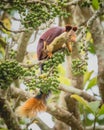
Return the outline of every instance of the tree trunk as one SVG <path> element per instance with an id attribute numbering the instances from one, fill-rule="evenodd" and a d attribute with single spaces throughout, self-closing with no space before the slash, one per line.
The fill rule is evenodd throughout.
<path id="1" fill-rule="evenodd" d="M 4 120 L 7 126 L 8 130 L 22 130 L 20 127 L 19 123 L 16 116 L 15 115 L 10 106 L 7 100 L 1 96 L 0 97 L 0 115 Z"/>

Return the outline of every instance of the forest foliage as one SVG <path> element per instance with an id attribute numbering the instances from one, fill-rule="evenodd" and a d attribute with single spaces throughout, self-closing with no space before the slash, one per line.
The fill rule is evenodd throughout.
<path id="1" fill-rule="evenodd" d="M 90 72 L 87 67 L 91 65 L 88 62 L 89 58 L 89 54 L 96 55 L 98 59 L 100 55 L 97 55 L 95 40 L 93 37 L 93 34 L 90 27 L 97 17 L 101 23 L 104 23 L 104 4 L 103 0 L 83 0 L 85 1 L 77 0 L 71 0 L 73 1 L 65 0 L 15 0 L 1 0 L 0 3 L 0 60 L 0 103 L 2 106 L 0 112 L 0 130 L 23 130 L 28 129 L 28 127 L 38 118 L 36 118 L 28 123 L 23 119 L 20 118 L 16 115 L 15 110 L 19 105 L 21 101 L 26 100 L 26 96 L 28 92 L 32 95 L 31 91 L 36 93 L 40 88 L 45 93 L 52 91 L 51 96 L 48 101 L 49 107 L 47 111 L 54 117 L 59 120 L 63 122 L 73 129 L 84 130 L 84 129 L 89 130 L 91 129 L 96 130 L 96 129 L 103 130 L 104 126 L 103 119 L 104 121 L 104 115 L 103 94 L 100 92 L 98 96 L 94 91 L 94 88 L 100 90 L 99 87 L 100 81 L 98 77 L 95 73 L 93 69 Z M 40 30 L 44 30 L 49 27 L 54 22 L 55 18 L 59 18 L 59 22 L 63 27 L 66 23 L 67 19 L 72 19 L 73 26 L 75 24 L 71 16 L 75 17 L 68 7 L 77 6 L 82 9 L 91 10 L 92 14 L 90 18 L 82 23 L 77 24 L 78 30 L 76 34 L 77 36 L 77 42 L 73 46 L 73 50 L 70 54 L 67 49 L 62 49 L 54 53 L 51 58 L 40 61 L 37 61 L 36 54 L 30 54 L 25 50 L 29 44 L 29 40 L 33 34 L 35 38 L 40 34 L 36 34 Z M 75 104 L 77 104 L 77 110 L 80 116 L 77 116 L 76 107 L 72 112 L 67 105 L 61 108 L 58 108 L 63 110 L 62 111 L 71 113 L 73 117 L 66 117 L 69 115 L 62 115 L 58 112 L 56 106 L 56 112 L 52 111 L 53 107 L 53 103 L 59 107 L 58 105 L 62 91 L 64 91 L 64 97 L 69 92 L 69 99 L 74 100 Z M 41 127 L 41 121 L 38 120 L 39 124 L 38 123 L 39 127 L 43 130 L 44 125 L 44 130 L 53 130 L 50 128 L 45 128 L 45 124 Z M 20 26 L 18 30 L 13 28 L 13 23 L 15 23 L 18 22 Z M 71 67 L 71 68 L 69 73 L 67 77 L 67 64 Z M 25 85 L 25 92 L 20 87 L 21 83 Z M 71 57 L 70 65 L 68 64 L 66 59 Z M 44 63 L 42 74 L 40 71 L 40 67 Z M 75 87 L 73 81 L 74 78 L 76 83 Z M 73 106 L 72 101 L 68 106 Z M 64 122 L 63 118 L 64 116 L 67 118 Z M 18 60 L 23 56 L 23 60 Z M 50 104 L 52 104 L 52 109 L 50 109 Z M 76 124 L 73 124 L 77 122 L 82 125 Z M 17 49 L 14 49 L 14 46 L 17 46 Z M 104 34 L 104 27 L 102 27 L 103 32 Z M 19 14 L 17 18 L 15 14 Z M 23 37 L 23 41 L 21 41 L 21 37 Z M 22 91 L 19 95 L 18 91 Z M 67 119 L 71 120 L 69 123 Z M 100 72 L 98 68 L 98 74 Z M 78 79 L 80 82 L 78 85 Z M 56 122 L 55 118 L 53 122 Z M 36 46 L 34 46 L 35 51 Z M 98 50 L 100 48 L 98 45 Z M 68 102 L 65 100 L 66 104 Z M 2 113 L 6 112 L 6 114 Z M 99 59 L 98 64 L 99 66 Z M 90 115 L 92 118 L 91 120 Z M 22 51 L 19 50 L 22 49 Z"/>

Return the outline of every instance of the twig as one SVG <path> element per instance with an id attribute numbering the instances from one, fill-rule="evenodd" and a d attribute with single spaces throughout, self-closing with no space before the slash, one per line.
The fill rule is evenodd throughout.
<path id="1" fill-rule="evenodd" d="M 46 61 L 47 60 L 42 60 L 38 61 L 34 62 L 36 63 L 29 64 L 19 63 L 20 65 L 26 68 L 30 68 L 36 65 L 40 65 Z"/>
<path id="2" fill-rule="evenodd" d="M 6 44 L 5 53 L 5 60 L 9 58 L 9 44 Z"/>
<path id="3" fill-rule="evenodd" d="M 54 130 L 54 129 L 47 126 L 40 118 L 36 118 L 37 123 L 36 123 L 41 129 L 42 130 Z"/>
<path id="4" fill-rule="evenodd" d="M 28 1 L 22 4 L 26 5 L 30 4 L 39 3 L 46 6 L 47 7 L 51 6 L 50 5 L 49 3 L 39 0 L 32 0 Z"/>
<path id="5" fill-rule="evenodd" d="M 95 113 L 94 123 L 93 128 L 93 130 L 96 130 L 96 125 L 97 117 L 97 113 Z"/>
<path id="6" fill-rule="evenodd" d="M 35 117 L 34 119 L 29 122 L 26 126 L 27 130 L 29 126 L 30 125 L 36 121 L 36 124 L 43 130 L 53 130 L 53 129 L 48 127 L 39 117 Z"/>
<path id="7" fill-rule="evenodd" d="M 35 32 L 33 41 L 32 41 L 28 44 L 33 44 L 35 41 L 38 34 L 38 30 L 36 30 L 36 32 Z"/>
<path id="8" fill-rule="evenodd" d="M 19 103 L 21 99 L 21 95 L 19 96 L 15 99 L 15 101 L 13 106 L 13 110 L 15 110 Z"/>
<path id="9" fill-rule="evenodd" d="M 55 65 L 53 65 L 50 69 L 47 75 L 47 77 L 50 76 L 51 73 L 55 67 Z"/>
<path id="10" fill-rule="evenodd" d="M 11 18 L 16 21 L 22 21 L 20 19 L 13 17 Z"/>
<path id="11" fill-rule="evenodd" d="M 81 67 L 82 67 L 87 64 L 85 62 L 83 59 L 83 61 L 80 65 L 76 66 L 81 69 Z"/>
<path id="12" fill-rule="evenodd" d="M 67 6 L 76 5 L 77 3 L 81 1 L 82 0 L 76 0 L 69 2 L 64 5 Z"/>
<path id="13" fill-rule="evenodd" d="M 28 129 L 28 127 L 36 120 L 36 116 L 35 118 L 30 121 L 30 122 L 26 124 L 26 128 Z"/>
<path id="14" fill-rule="evenodd" d="M 86 28 L 90 28 L 92 25 L 95 19 L 99 16 L 103 14 L 104 14 L 104 4 L 103 7 L 96 11 L 89 20 L 85 21 L 88 23 L 86 23 L 86 27 L 81 27 L 80 30 L 80 34 L 77 38 L 77 42 L 81 40 L 82 38 L 82 36 L 83 38 L 86 33 Z M 78 29 L 78 31 L 79 31 L 79 30 Z"/>
<path id="15" fill-rule="evenodd" d="M 94 20 L 99 16 L 103 14 L 104 14 L 104 7 L 101 8 L 93 14 L 93 16 L 89 19 L 87 23 L 87 27 L 90 28 L 92 25 Z"/>
<path id="16" fill-rule="evenodd" d="M 12 98 L 16 98 L 20 97 L 20 100 L 24 101 L 33 96 L 33 95 L 28 92 L 22 90 L 22 89 L 11 86 L 10 90 L 11 96 Z"/>
<path id="17" fill-rule="evenodd" d="M 20 30 L 14 31 L 16 30 L 11 30 L 5 27 L 5 26 L 2 21 L 0 21 L 0 25 L 7 31 L 14 33 L 20 33 L 28 31 L 28 30 L 32 30 L 34 29 L 30 28 L 27 30 L 26 29 Z"/>

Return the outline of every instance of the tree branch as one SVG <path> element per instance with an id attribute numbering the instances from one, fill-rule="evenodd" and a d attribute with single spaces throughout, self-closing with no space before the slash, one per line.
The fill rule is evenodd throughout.
<path id="1" fill-rule="evenodd" d="M 53 130 L 53 128 L 48 127 L 40 118 L 36 118 L 37 123 L 36 124 L 43 130 Z"/>
<path id="2" fill-rule="evenodd" d="M 73 114 L 65 110 L 55 106 L 55 105 L 52 104 L 51 106 L 48 106 L 47 111 L 51 114 L 57 119 L 65 123 L 73 128 L 77 129 L 78 130 L 84 130 L 83 126 L 82 126 L 81 122 L 78 121 L 80 120 L 78 120 L 72 115 Z"/>
<path id="3" fill-rule="evenodd" d="M 24 5 L 30 4 L 39 3 L 46 6 L 47 8 L 51 5 L 49 3 L 39 0 L 29 0 L 26 2 L 22 4 L 26 4 Z"/>
<path id="4" fill-rule="evenodd" d="M 9 93 L 11 93 L 11 96 L 12 98 L 16 98 L 20 97 L 20 99 L 18 100 L 24 101 L 33 96 L 33 95 L 28 92 L 23 91 L 23 90 L 12 86 L 10 89 Z M 31 125 L 35 120 L 36 122 L 36 124 L 43 130 L 53 130 L 53 128 L 49 128 L 40 118 L 37 118 L 33 119 L 30 123 L 26 125 L 26 127 L 27 129 L 29 125 Z"/>
<path id="5" fill-rule="evenodd" d="M 28 128 L 32 123 L 36 122 L 37 125 L 43 130 L 53 130 L 53 128 L 48 127 L 39 117 L 35 117 L 34 119 L 30 121 L 31 122 L 26 125 L 26 129 L 28 129 Z"/>
<path id="6" fill-rule="evenodd" d="M 69 87 L 64 85 L 60 85 L 59 88 L 59 90 L 63 90 L 62 91 L 70 93 L 79 95 L 85 99 L 85 100 L 90 101 L 88 102 L 99 100 L 93 96 L 90 95 L 82 90 L 72 87 Z M 13 98 L 18 98 L 16 97 L 21 96 L 20 100 L 21 98 L 21 100 L 25 100 L 32 96 L 29 92 L 24 91 L 21 89 L 15 87 L 11 87 L 10 89 L 11 95 Z"/>
<path id="7" fill-rule="evenodd" d="M 71 93 L 78 94 L 79 95 L 85 99 L 90 102 L 91 101 L 96 101 L 97 99 L 95 97 L 88 94 L 82 90 L 72 87 L 64 86 L 66 85 L 61 85 L 59 88 L 60 90 Z"/>
<path id="8" fill-rule="evenodd" d="M 78 2 L 82 1 L 80 0 L 73 0 L 73 1 L 66 3 L 65 6 L 69 6 L 78 4 Z"/>
<path id="9" fill-rule="evenodd" d="M 48 110 L 47 111 L 51 114 L 57 118 L 55 119 L 57 119 L 67 124 L 68 125 L 70 125 L 76 127 L 74 126 L 79 127 L 81 128 L 76 128 L 79 130 L 83 130 L 80 125 L 78 124 L 80 124 L 74 116 L 70 113 L 65 110 L 60 109 L 62 108 L 54 107 L 56 108 L 51 107 L 54 105 L 50 106 L 48 106 Z M 97 100 L 96 98 L 90 95 L 85 92 L 84 92 L 81 90 L 76 88 L 64 86 L 60 86 L 62 87 L 59 87 L 59 89 L 66 92 L 75 93 L 81 96 L 87 100 L 89 101 L 93 101 Z M 22 97 L 20 99 L 23 101 L 32 96 L 31 94 L 27 93 L 24 91 L 20 89 L 15 87 L 11 87 L 11 94 L 12 98 L 17 98 L 18 96 Z M 90 130 L 89 127 L 88 130 Z M 77 124 L 75 123 L 77 122 Z M 79 125 L 77 126 L 75 125 Z"/>
<path id="10" fill-rule="evenodd" d="M 12 98 L 16 98 L 20 97 L 20 100 L 24 101 L 33 96 L 33 95 L 28 92 L 22 90 L 22 89 L 11 86 L 9 91 L 10 95 Z"/>
<path id="11" fill-rule="evenodd" d="M 103 28 L 102 26 L 99 17 L 97 20 L 96 18 L 100 15 L 104 14 L 104 4 L 102 4 L 103 7 L 101 8 L 90 18 L 88 23 L 87 24 L 87 25 L 89 28 L 92 34 L 92 37 L 94 41 L 94 45 L 96 52 L 96 53 L 98 60 L 98 86 L 100 91 L 99 91 L 101 95 L 103 101 L 104 103 L 104 33 Z"/>
<path id="12" fill-rule="evenodd" d="M 24 57 L 26 53 L 26 49 L 28 44 L 28 42 L 33 32 L 33 30 L 32 30 L 28 32 L 23 32 L 18 42 L 19 44 L 17 52 L 17 55 L 16 60 L 19 62 L 23 62 Z"/>

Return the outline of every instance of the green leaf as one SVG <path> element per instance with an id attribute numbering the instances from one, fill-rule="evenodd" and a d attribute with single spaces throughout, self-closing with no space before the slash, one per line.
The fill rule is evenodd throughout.
<path id="1" fill-rule="evenodd" d="M 91 40 L 92 36 L 89 30 L 86 34 L 86 40 L 89 41 Z"/>
<path id="2" fill-rule="evenodd" d="M 84 86 L 88 80 L 89 80 L 91 76 L 94 71 L 93 70 L 89 72 L 87 72 L 85 73 L 84 78 L 84 84 L 83 82 Z"/>
<path id="3" fill-rule="evenodd" d="M 57 68 L 59 73 L 59 74 L 63 76 L 65 75 L 65 69 L 60 63 L 60 66 L 59 64 Z"/>
<path id="4" fill-rule="evenodd" d="M 95 77 L 90 80 L 88 86 L 87 84 L 86 90 L 90 89 L 97 84 L 97 77 Z"/>
<path id="5" fill-rule="evenodd" d="M 100 104 L 100 101 L 91 102 L 89 103 L 84 99 L 80 96 L 75 94 L 72 94 L 74 95 L 70 95 L 72 96 L 70 97 L 75 99 L 80 103 L 87 109 L 92 113 L 96 114 L 94 113 L 97 111 Z"/>
<path id="6" fill-rule="evenodd" d="M 99 1 L 97 0 L 92 0 L 92 5 L 95 10 L 98 10 L 99 8 Z"/>
<path id="7" fill-rule="evenodd" d="M 99 116 L 104 114 L 104 103 L 99 110 L 98 115 L 99 113 Z"/>
<path id="8" fill-rule="evenodd" d="M 74 94 L 70 96 L 72 97 L 70 98 L 73 98 L 77 100 L 79 102 L 85 106 L 89 105 L 87 104 L 89 103 L 80 96 L 75 94 Z"/>
<path id="9" fill-rule="evenodd" d="M 58 79 L 60 83 L 66 85 L 70 86 L 71 84 L 70 80 L 67 78 L 63 76 L 59 76 L 59 78 Z"/>
<path id="10" fill-rule="evenodd" d="M 88 42 L 89 45 L 88 50 L 90 53 L 95 54 L 96 52 L 94 46 L 94 44 L 90 42 Z"/>
<path id="11" fill-rule="evenodd" d="M 96 101 L 88 103 L 89 108 L 90 108 L 93 113 L 93 114 L 97 114 L 96 113 L 98 110 L 100 105 L 100 101 Z"/>
<path id="12" fill-rule="evenodd" d="M 79 102 L 86 107 L 88 107 L 88 102 L 80 96 L 75 94 L 74 94 L 70 96 L 72 97 L 70 98 L 73 98 L 77 100 Z"/>

